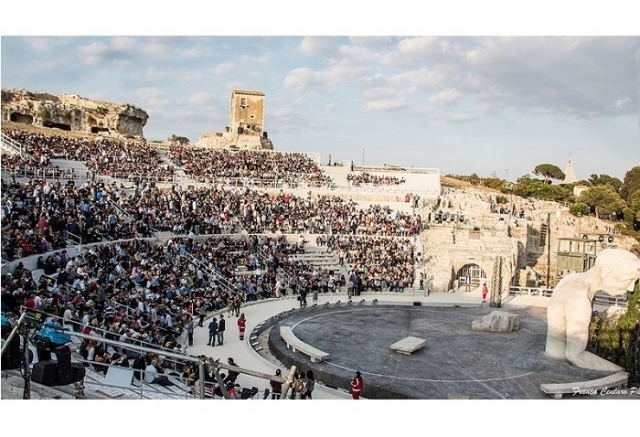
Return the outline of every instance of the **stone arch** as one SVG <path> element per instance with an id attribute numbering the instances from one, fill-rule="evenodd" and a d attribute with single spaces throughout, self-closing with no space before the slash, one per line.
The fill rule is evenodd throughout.
<path id="1" fill-rule="evenodd" d="M 476 263 L 471 262 L 465 264 L 456 271 L 455 279 L 459 286 L 463 286 L 470 285 L 470 288 L 476 288 L 482 284 L 482 283 L 487 281 L 487 276 L 486 269 L 480 265 Z"/>

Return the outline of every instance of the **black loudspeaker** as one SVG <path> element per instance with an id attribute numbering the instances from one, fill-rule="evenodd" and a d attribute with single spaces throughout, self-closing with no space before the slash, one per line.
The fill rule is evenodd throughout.
<path id="1" fill-rule="evenodd" d="M 32 381 L 47 386 L 55 386 L 60 384 L 57 384 L 56 376 L 58 367 L 56 360 L 43 360 L 33 365 L 32 371 Z"/>
<path id="2" fill-rule="evenodd" d="M 85 378 L 86 368 L 80 363 L 71 363 L 71 352 L 68 346 L 59 346 L 54 348 L 50 351 L 46 350 L 39 350 L 39 356 L 45 358 L 34 365 L 32 371 L 32 381 L 48 386 L 57 386 L 66 385 L 80 381 Z M 51 352 L 56 355 L 57 360 L 47 359 L 51 357 Z"/>

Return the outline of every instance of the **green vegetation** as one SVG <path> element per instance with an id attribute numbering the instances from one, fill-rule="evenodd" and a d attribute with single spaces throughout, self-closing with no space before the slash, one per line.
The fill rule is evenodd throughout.
<path id="1" fill-rule="evenodd" d="M 177 143 L 181 145 L 189 144 L 190 140 L 186 137 L 182 136 L 178 136 L 174 134 L 173 134 L 166 140 L 172 143 Z"/>
<path id="2" fill-rule="evenodd" d="M 549 179 L 553 179 L 560 180 L 565 178 L 565 175 L 560 168 L 552 164 L 541 164 L 534 167 L 533 174 L 545 177 L 543 182 L 548 183 Z"/>
<path id="3" fill-rule="evenodd" d="M 626 205 L 626 203 L 612 187 L 611 185 L 598 185 L 590 188 L 584 192 L 579 196 L 578 201 L 589 206 L 590 210 L 595 213 L 596 217 L 600 217 L 603 215 L 616 216 L 620 213 L 621 214 Z"/>
<path id="4" fill-rule="evenodd" d="M 633 343 L 640 305 L 640 284 L 636 284 L 634 292 L 629 294 L 629 299 L 627 303 L 626 312 L 619 317 L 608 318 L 603 313 L 593 317 L 590 327 L 590 340 L 587 350 L 595 354 L 621 366 L 637 381 L 640 376 L 635 373 Z"/>
<path id="5" fill-rule="evenodd" d="M 108 113 L 108 109 L 105 107 L 101 106 L 97 106 L 95 110 L 96 114 L 97 114 L 100 116 L 104 116 Z"/>
<path id="6" fill-rule="evenodd" d="M 533 173 L 545 179 L 534 178 L 527 174 L 518 178 L 515 184 L 495 177 L 483 178 L 474 173 L 468 176 L 446 175 L 449 177 L 464 181 L 473 185 L 494 189 L 505 195 L 513 194 L 520 197 L 559 202 L 568 205 L 570 213 L 576 216 L 583 216 L 592 215 L 617 222 L 616 226 L 622 234 L 633 237 L 640 242 L 640 166 L 634 167 L 626 173 L 623 180 L 604 174 L 592 174 L 588 180 L 583 180 L 573 184 L 553 184 L 552 179 L 564 179 L 564 174 L 558 167 L 551 164 L 542 164 L 535 167 Z M 576 198 L 573 193 L 574 186 L 585 186 L 589 188 Z M 630 250 L 640 256 L 640 244 Z"/>
<path id="7" fill-rule="evenodd" d="M 43 106 L 39 108 L 38 114 L 40 118 L 44 121 L 50 121 L 51 119 L 51 114 L 48 108 L 47 108 Z"/>

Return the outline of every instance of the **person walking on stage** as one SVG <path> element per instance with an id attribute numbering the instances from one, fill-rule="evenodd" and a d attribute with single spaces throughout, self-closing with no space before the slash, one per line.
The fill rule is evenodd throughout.
<path id="1" fill-rule="evenodd" d="M 351 382 L 351 389 L 352 399 L 356 400 L 360 399 L 360 395 L 361 391 L 363 388 L 363 380 L 359 371 L 356 371 L 356 375 Z"/>
<path id="2" fill-rule="evenodd" d="M 239 331 L 239 339 L 242 340 L 244 339 L 244 335 L 246 327 L 246 321 L 244 313 L 241 313 L 237 322 Z"/>

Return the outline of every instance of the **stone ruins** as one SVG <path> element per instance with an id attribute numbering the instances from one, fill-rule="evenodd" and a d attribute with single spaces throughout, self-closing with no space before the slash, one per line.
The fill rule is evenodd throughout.
<path id="1" fill-rule="evenodd" d="M 130 104 L 117 104 L 89 99 L 75 95 L 64 95 L 56 96 L 51 94 L 21 90 L 3 90 L 1 95 L 2 105 L 2 120 L 69 131 L 138 138 L 143 138 L 143 129 L 147 122 L 148 115 L 145 111 Z"/>
<path id="2" fill-rule="evenodd" d="M 205 132 L 200 138 L 196 146 L 223 149 L 273 150 L 273 145 L 264 129 L 265 109 L 265 94 L 259 91 L 235 90 L 231 93 L 230 112 L 230 120 L 225 132 Z"/>

